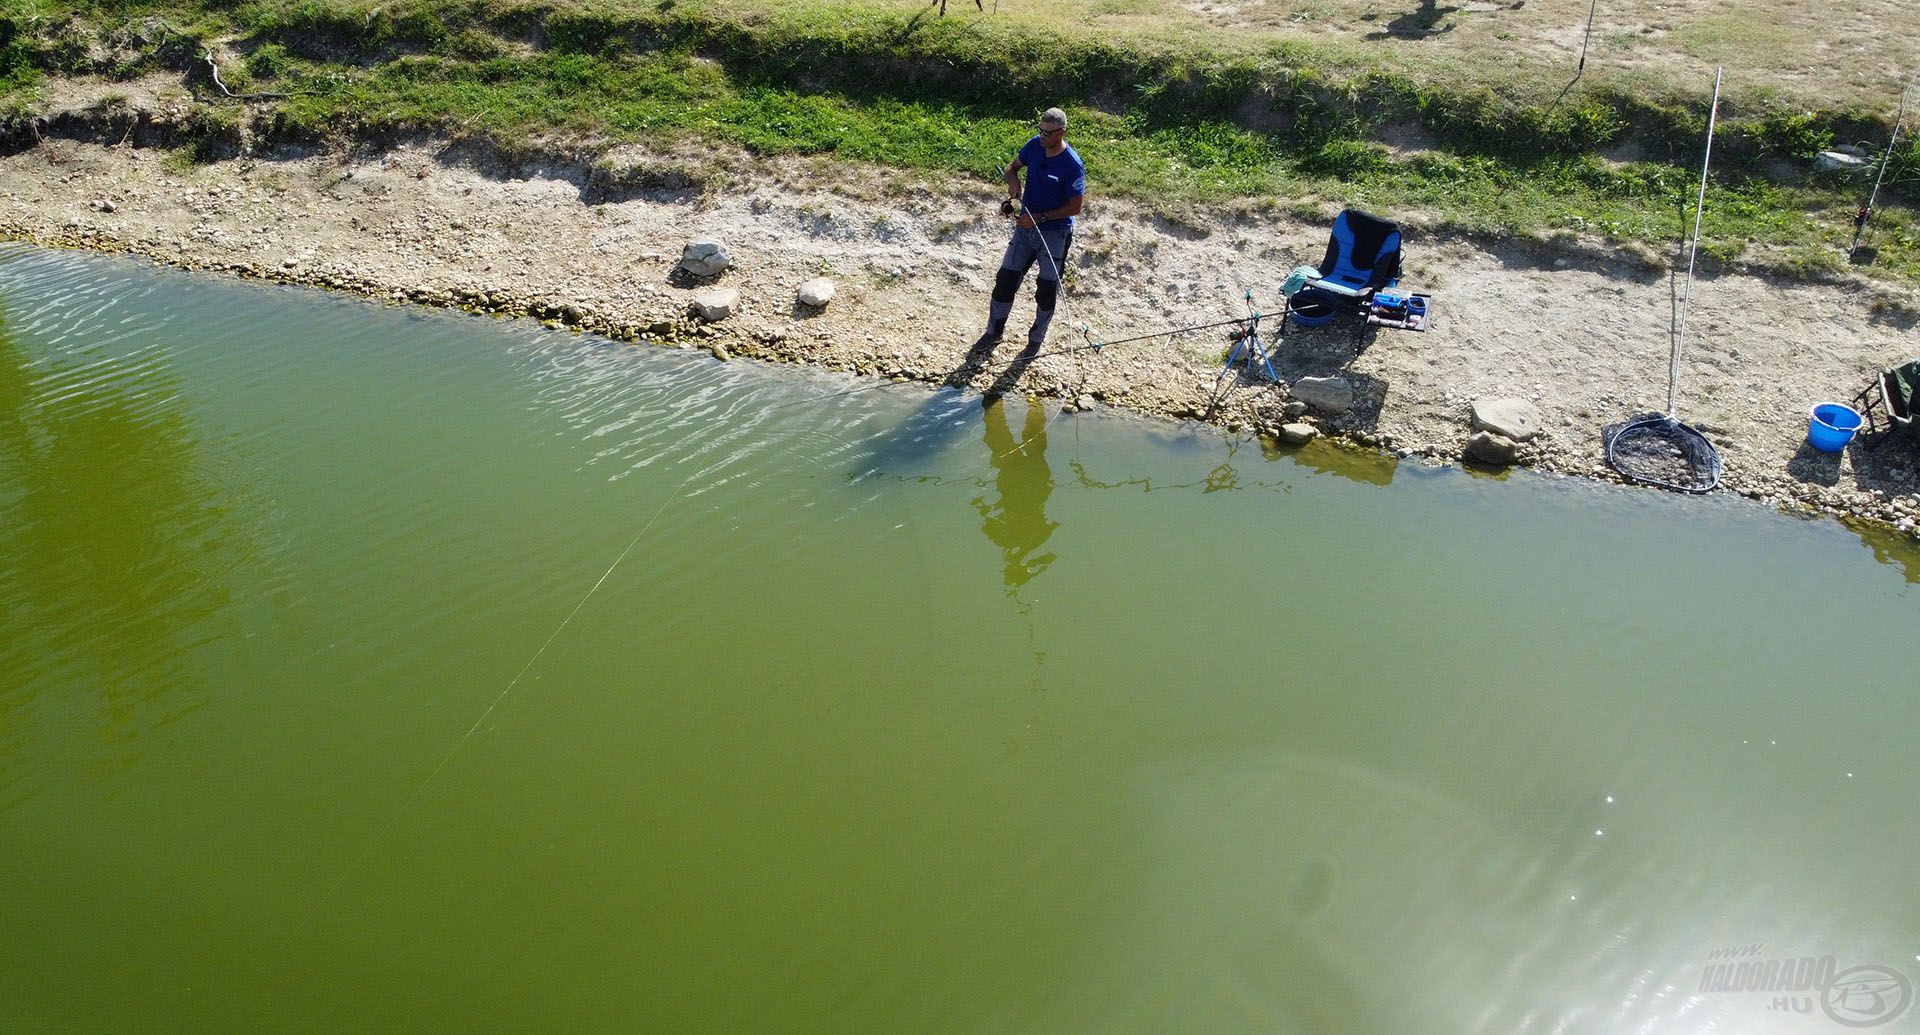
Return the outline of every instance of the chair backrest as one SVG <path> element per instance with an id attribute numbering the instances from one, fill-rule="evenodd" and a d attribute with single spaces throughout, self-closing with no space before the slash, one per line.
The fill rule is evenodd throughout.
<path id="1" fill-rule="evenodd" d="M 1326 255 L 1320 267 L 1323 279 L 1360 291 L 1381 289 L 1395 283 L 1401 273 L 1401 234 L 1396 224 L 1357 210 L 1347 209 L 1334 220 Z"/>
<path id="2" fill-rule="evenodd" d="M 1920 358 L 1886 371 L 1883 375 L 1886 398 L 1892 416 L 1897 423 L 1905 424 L 1913 419 L 1916 396 L 1920 394 Z"/>

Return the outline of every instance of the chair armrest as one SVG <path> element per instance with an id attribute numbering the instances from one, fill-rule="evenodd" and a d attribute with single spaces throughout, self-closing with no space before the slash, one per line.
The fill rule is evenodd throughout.
<path id="1" fill-rule="evenodd" d="M 1375 289 L 1366 287 L 1356 288 L 1333 281 L 1324 279 L 1314 281 L 1310 286 L 1350 298 L 1360 298 L 1368 296 L 1374 293 Z"/>

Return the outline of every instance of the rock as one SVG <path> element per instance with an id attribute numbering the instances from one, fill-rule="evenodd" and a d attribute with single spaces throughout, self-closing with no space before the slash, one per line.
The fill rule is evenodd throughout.
<path id="1" fill-rule="evenodd" d="M 730 355 L 727 349 L 722 345 L 716 342 L 709 346 L 709 351 L 716 359 L 722 362 L 726 362 L 730 359 Z"/>
<path id="2" fill-rule="evenodd" d="M 1295 399 L 1287 402 L 1282 408 L 1282 415 L 1288 419 L 1296 418 L 1305 414 L 1309 408 L 1306 403 Z"/>
<path id="3" fill-rule="evenodd" d="M 1471 405 L 1471 428 L 1475 431 L 1486 431 L 1517 442 L 1529 441 L 1540 434 L 1541 426 L 1538 414 L 1533 405 L 1525 400 L 1516 398 L 1476 399 Z"/>
<path id="4" fill-rule="evenodd" d="M 1286 423 L 1279 428 L 1277 436 L 1281 442 L 1290 445 L 1303 445 L 1314 440 L 1319 434 L 1319 430 L 1312 425 L 1304 423 Z"/>
<path id="5" fill-rule="evenodd" d="M 1821 152 L 1814 157 L 1815 169 L 1822 171 L 1846 171 L 1865 170 L 1870 164 L 1867 158 L 1835 150 Z"/>
<path id="6" fill-rule="evenodd" d="M 686 244 L 679 264 L 680 268 L 697 277 L 715 277 L 732 266 L 731 256 L 720 242 L 713 240 L 699 240 Z"/>
<path id="7" fill-rule="evenodd" d="M 834 282 L 830 279 L 822 277 L 809 280 L 801 284 L 797 290 L 797 300 L 801 305 L 817 308 L 825 308 L 834 297 L 836 292 Z"/>
<path id="8" fill-rule="evenodd" d="M 1351 384 L 1342 377 L 1304 377 L 1293 383 L 1291 393 L 1296 400 L 1303 402 L 1314 409 L 1333 414 L 1343 413 L 1352 407 L 1354 400 L 1354 391 Z"/>
<path id="9" fill-rule="evenodd" d="M 732 314 L 739 301 L 739 293 L 737 289 L 729 288 L 714 288 L 695 293 L 693 300 L 693 308 L 702 320 L 709 322 L 717 322 L 725 319 Z"/>
<path id="10" fill-rule="evenodd" d="M 1092 411 L 1095 407 L 1096 401 L 1091 394 L 1083 393 L 1077 397 L 1074 404 L 1077 409 L 1083 411 Z"/>
<path id="11" fill-rule="evenodd" d="M 1475 432 L 1469 441 L 1466 452 L 1470 458 L 1495 466 L 1508 466 L 1514 461 L 1517 450 L 1516 442 L 1508 438 L 1488 431 Z"/>

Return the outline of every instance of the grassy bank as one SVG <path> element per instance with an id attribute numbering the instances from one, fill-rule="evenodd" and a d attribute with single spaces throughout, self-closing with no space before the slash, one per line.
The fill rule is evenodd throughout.
<path id="1" fill-rule="evenodd" d="M 1205 35 L 1158 26 L 1131 34 L 1043 26 L 1021 17 L 937 17 L 919 6 L 829 6 L 810 0 L 751 7 L 718 3 L 569 4 L 487 0 L 377 4 L 339 0 L 67 5 L 11 0 L 0 22 L 0 106 L 32 113 L 59 77 L 173 74 L 215 107 L 191 126 L 193 153 L 214 156 L 246 136 L 258 143 L 439 133 L 478 136 L 518 149 L 537 139 L 674 145 L 721 140 L 767 154 L 818 154 L 940 173 L 988 178 L 1022 138 L 1036 108 L 1059 102 L 1075 115 L 1073 141 L 1095 170 L 1097 191 L 1156 200 L 1169 208 L 1236 203 L 1317 209 L 1329 201 L 1420 218 L 1429 226 L 1493 235 L 1582 235 L 1661 251 L 1687 232 L 1706 105 L 1697 88 L 1598 76 L 1555 98 L 1539 76 L 1489 61 L 1465 74 L 1451 58 L 1420 66 L 1398 55 L 1369 62 L 1349 48 L 1248 33 Z M 1737 89 L 1724 110 L 1706 228 L 1709 255 L 1803 275 L 1841 268 L 1865 178 L 1809 172 L 1810 155 L 1839 141 L 1885 142 L 1890 119 L 1866 108 L 1806 109 L 1764 88 Z M 1920 228 L 1902 192 L 1920 183 L 1920 151 L 1910 138 L 1888 170 L 1892 188 L 1871 231 L 1877 273 L 1920 279 Z M 212 50 L 233 92 L 284 94 L 240 104 L 215 91 L 200 54 Z"/>

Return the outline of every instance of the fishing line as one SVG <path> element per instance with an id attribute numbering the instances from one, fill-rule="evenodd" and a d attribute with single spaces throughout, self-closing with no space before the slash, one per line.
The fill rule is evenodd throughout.
<path id="1" fill-rule="evenodd" d="M 397 824 L 412 808 L 460 750 L 468 742 L 608 579 L 662 514 L 699 472 L 695 470 L 686 477 L 648 519 L 612 563 L 507 685 L 491 702 L 467 731 L 445 754 L 433 769 L 315 903 L 287 937 L 286 945 L 298 937 L 350 876 L 360 867 Z"/>
<path id="2" fill-rule="evenodd" d="M 1030 363 L 1038 360 L 1090 351 L 1098 352 L 1106 348 L 1130 345 L 1199 331 L 1244 324 L 1248 318 L 1239 317 L 1215 322 L 1179 326 L 1114 340 L 1092 339 L 1090 326 L 1083 324 L 1079 330 L 1088 338 L 1088 343 L 1064 348 L 1044 350 L 1031 356 L 1018 357 L 998 368 L 1002 373 L 1020 363 Z M 820 394 L 767 407 L 766 412 L 772 412 L 796 406 L 818 403 L 896 386 L 918 379 L 909 378 L 905 380 L 878 380 L 874 383 L 860 385 L 842 390 Z"/>

